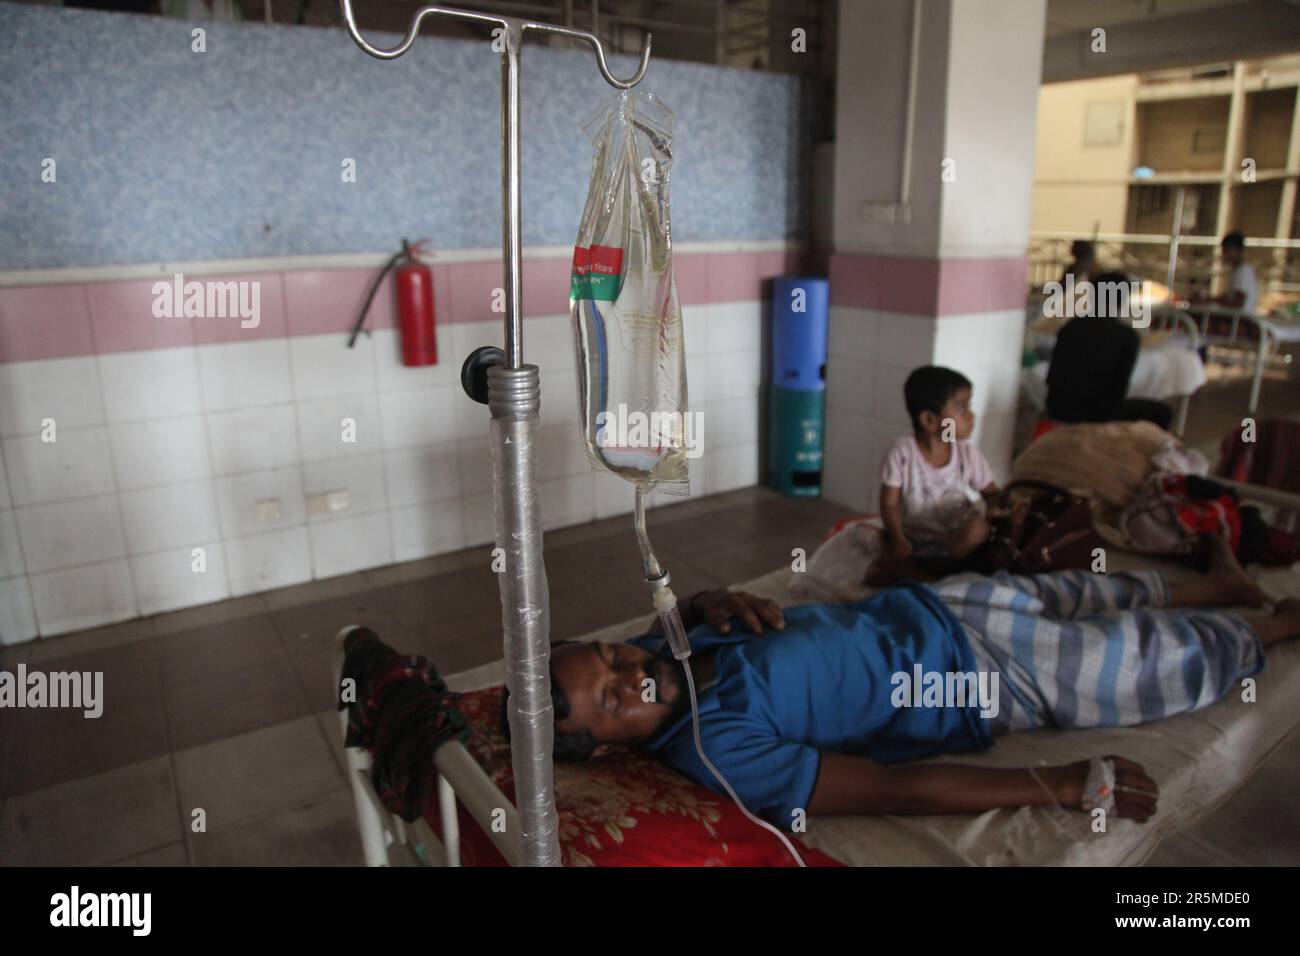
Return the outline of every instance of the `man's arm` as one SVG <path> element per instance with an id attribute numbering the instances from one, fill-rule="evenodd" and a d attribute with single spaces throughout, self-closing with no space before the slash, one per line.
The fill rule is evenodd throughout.
<path id="1" fill-rule="evenodd" d="M 1050 805 L 1079 809 L 1088 762 L 1037 769 L 1037 781 L 1028 769 L 1007 769 L 948 764 L 886 766 L 864 758 L 822 751 L 818 776 L 807 810 L 810 816 L 850 814 L 932 814 L 980 812 L 994 808 Z M 1158 789 L 1138 764 L 1115 756 L 1117 814 L 1144 822 L 1155 810 Z"/>

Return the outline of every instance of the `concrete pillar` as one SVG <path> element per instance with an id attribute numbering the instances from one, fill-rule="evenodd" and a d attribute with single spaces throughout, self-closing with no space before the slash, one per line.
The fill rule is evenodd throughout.
<path id="1" fill-rule="evenodd" d="M 925 364 L 949 365 L 972 379 L 978 423 L 974 439 L 1003 481 L 1009 471 L 1024 321 L 1037 109 L 1046 0 L 851 0 L 840 0 L 839 19 L 831 301 L 824 494 L 832 500 L 866 511 L 876 511 L 880 458 L 891 441 L 910 430 L 901 385 L 912 368 Z"/>

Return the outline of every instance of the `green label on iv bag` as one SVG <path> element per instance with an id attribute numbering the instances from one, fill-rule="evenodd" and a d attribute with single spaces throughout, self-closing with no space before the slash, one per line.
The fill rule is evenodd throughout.
<path id="1" fill-rule="evenodd" d="M 581 276 L 573 275 L 571 279 L 571 289 L 570 298 L 576 300 L 592 300 L 613 301 L 617 299 L 620 285 L 620 276 L 590 275 Z"/>
<path id="2" fill-rule="evenodd" d="M 623 249 L 593 244 L 589 247 L 575 247 L 571 280 L 571 299 L 576 300 L 582 299 L 612 301 L 617 299 L 622 280 Z"/>

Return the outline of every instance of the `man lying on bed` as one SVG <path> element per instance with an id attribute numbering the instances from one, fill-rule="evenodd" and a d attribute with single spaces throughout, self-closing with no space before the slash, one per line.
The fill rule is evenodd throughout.
<path id="1" fill-rule="evenodd" d="M 1263 647 L 1300 633 L 1300 601 L 1283 602 L 1272 616 L 1252 622 L 1214 606 L 1262 605 L 1267 600 L 1224 546 L 1217 546 L 1210 575 L 1172 585 L 1157 571 L 1103 575 L 1074 571 L 1031 577 L 961 575 L 932 585 L 904 584 L 850 605 L 804 605 L 782 612 L 774 603 L 741 592 L 704 592 L 682 608 L 690 635 L 704 751 L 751 810 L 788 829 L 804 815 L 955 813 L 1054 803 L 1081 810 L 1099 806 L 1142 822 L 1156 811 L 1157 786 L 1137 763 L 1117 757 L 1030 770 L 951 765 L 890 766 L 919 757 L 985 750 L 1000 733 L 1036 728 L 1132 725 L 1207 706 L 1236 689 L 1263 666 Z M 558 759 L 596 758 L 615 745 L 638 745 L 702 785 L 721 790 L 695 752 L 684 671 L 654 633 L 623 644 L 561 642 L 550 658 Z M 974 674 L 966 685 L 993 691 L 942 702 L 929 675 Z"/>

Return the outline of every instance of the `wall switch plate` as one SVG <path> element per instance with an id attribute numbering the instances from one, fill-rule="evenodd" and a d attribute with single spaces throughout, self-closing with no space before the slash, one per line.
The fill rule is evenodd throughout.
<path id="1" fill-rule="evenodd" d="M 900 223 L 905 224 L 910 223 L 910 205 L 891 201 L 869 201 L 862 204 L 861 211 L 863 220 L 870 223 L 887 224 Z"/>
<path id="2" fill-rule="evenodd" d="M 313 517 L 345 511 L 350 508 L 350 492 L 347 488 L 323 492 L 311 493 L 306 496 L 306 510 L 308 515 Z"/>

